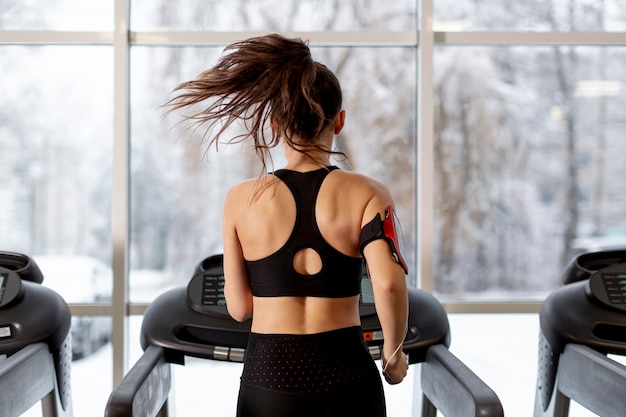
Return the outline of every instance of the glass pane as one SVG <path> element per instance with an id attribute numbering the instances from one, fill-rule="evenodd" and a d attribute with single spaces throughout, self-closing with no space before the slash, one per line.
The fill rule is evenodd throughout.
<path id="1" fill-rule="evenodd" d="M 249 31 L 317 31 L 392 30 L 397 31 L 414 30 L 416 26 L 416 0 L 406 0 L 389 2 L 354 0 L 347 1 L 329 0 L 260 0 L 252 2 L 244 0 L 216 0 L 209 2 L 201 0 L 188 0 L 175 2 L 144 0 L 132 0 L 131 5 L 131 27 L 133 31 L 146 30 Z"/>
<path id="2" fill-rule="evenodd" d="M 621 0 L 590 1 L 586 0 L 535 0 L 519 1 L 497 0 L 483 0 L 479 1 L 471 0 L 439 0 L 434 2 L 434 29 L 446 31 L 481 30 L 491 30 L 550 31 L 622 31 L 626 29 L 626 4 Z"/>
<path id="3" fill-rule="evenodd" d="M 2 71 L 0 86 L 0 193 L 4 197 L 0 215 L 0 238 L 3 250 L 19 252 L 32 256 L 39 262 L 41 254 L 50 256 L 41 259 L 44 281 L 70 302 L 105 302 L 110 299 L 112 282 L 109 265 L 111 253 L 110 227 L 112 151 L 112 49 L 107 47 L 65 46 L 5 46 L 0 48 Z"/>
<path id="4" fill-rule="evenodd" d="M 19 0 L 0 0 L 0 29 L 9 30 L 48 30 L 71 31 L 103 31 L 112 30 L 114 21 L 113 22 L 114 1 L 106 0 Z"/>
<path id="5" fill-rule="evenodd" d="M 559 284 L 560 274 L 566 262 L 581 248 L 611 237 L 612 243 L 626 245 L 626 219 L 624 215 L 626 183 L 623 179 L 626 154 L 624 111 L 626 104 L 626 75 L 621 69 L 626 63 L 626 48 L 620 47 L 452 47 L 436 49 L 434 90 L 435 96 L 435 288 L 440 297 L 461 299 L 540 298 Z"/>
<path id="6" fill-rule="evenodd" d="M 450 351 L 462 361 L 498 395 L 507 417 L 525 417 L 533 415 L 538 362 L 537 353 L 539 326 L 539 319 L 537 314 L 450 314 L 449 317 L 452 339 Z M 577 417 L 590 416 L 571 410 L 569 417 Z"/>
<path id="7" fill-rule="evenodd" d="M 185 285 L 191 277 L 195 265 L 208 255 L 221 252 L 221 220 L 223 200 L 227 188 L 243 179 L 258 176 L 260 168 L 251 163 L 251 155 L 236 145 L 221 147 L 217 154 L 212 150 L 207 153 L 196 137 L 177 139 L 183 132 L 172 124 L 177 121 L 172 117 L 159 124 L 163 109 L 159 108 L 167 99 L 171 90 L 181 82 L 194 77 L 215 62 L 222 48 L 134 48 L 131 52 L 132 69 L 131 214 L 131 301 L 145 302 L 172 285 Z M 370 175 L 389 185 L 395 197 L 404 232 L 409 264 L 414 265 L 415 241 L 415 171 L 416 113 L 415 86 L 416 54 L 414 48 L 322 48 L 313 50 L 314 57 L 335 70 L 344 88 L 344 106 L 348 113 L 346 125 L 336 144 L 352 158 L 352 166 L 340 163 L 341 167 Z M 282 165 L 278 154 L 273 162 L 277 168 Z"/>

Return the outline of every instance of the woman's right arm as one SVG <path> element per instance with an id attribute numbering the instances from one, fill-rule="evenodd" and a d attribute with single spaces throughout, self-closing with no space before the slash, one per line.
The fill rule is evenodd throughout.
<path id="1" fill-rule="evenodd" d="M 237 219 L 237 208 L 241 206 L 240 197 L 235 189 L 231 189 L 227 194 L 225 201 L 224 208 L 222 226 L 222 230 L 224 250 L 223 263 L 225 283 L 224 291 L 228 312 L 234 319 L 241 322 L 251 317 L 253 308 L 253 298 L 246 266 L 240 242 L 237 233 L 235 220 Z"/>

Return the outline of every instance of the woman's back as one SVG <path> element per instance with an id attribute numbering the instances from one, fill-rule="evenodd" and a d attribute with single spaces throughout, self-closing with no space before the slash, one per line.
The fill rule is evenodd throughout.
<path id="1" fill-rule="evenodd" d="M 264 260 L 283 248 L 293 233 L 297 209 L 293 194 L 285 183 L 274 175 L 268 175 L 259 190 L 259 179 L 245 182 L 234 188 L 229 195 L 225 212 L 232 216 L 244 259 L 253 263 Z M 359 236 L 368 203 L 375 197 L 378 184 L 361 175 L 335 170 L 328 173 L 321 184 L 314 209 L 315 217 L 321 236 L 328 245 L 347 257 L 360 258 L 359 247 Z M 261 333 L 280 333 L 299 334 L 316 333 L 360 324 L 358 309 L 358 295 L 347 297 L 308 297 L 302 296 L 254 297 L 253 331 Z M 307 246 L 297 251 L 293 260 L 293 269 L 301 275 L 314 275 L 322 270 L 322 259 L 317 251 Z M 337 280 L 354 280 L 349 276 L 335 276 Z M 307 172 L 306 167 L 299 167 L 298 172 Z M 254 277 L 259 281 L 265 277 Z M 312 171 L 319 169 L 313 166 Z M 345 284 L 337 282 L 337 286 Z"/>

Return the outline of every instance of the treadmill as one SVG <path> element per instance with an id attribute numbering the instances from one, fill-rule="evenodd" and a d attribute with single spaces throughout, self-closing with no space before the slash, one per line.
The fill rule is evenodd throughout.
<path id="1" fill-rule="evenodd" d="M 601 417 L 626 417 L 626 366 L 610 358 L 607 354 L 626 355 L 626 249 L 582 254 L 572 259 L 565 269 L 562 278 L 564 286 L 552 292 L 543 303 L 540 312 L 539 356 L 534 417 L 566 417 L 569 413 L 571 399 Z"/>
<path id="2" fill-rule="evenodd" d="M 221 254 L 207 257 L 198 264 L 187 286 L 170 290 L 156 298 L 147 309 L 143 319 L 140 340 L 144 352 L 111 394 L 106 406 L 105 417 L 168 417 L 168 397 L 171 386 L 171 364 L 184 365 L 186 357 L 236 362 L 243 362 L 252 320 L 237 322 L 228 315 L 223 291 L 224 281 Z M 409 325 L 403 348 L 411 364 L 421 363 L 422 417 L 435 417 L 438 411 L 447 417 L 503 417 L 502 406 L 496 394 L 448 350 L 450 334 L 447 316 L 441 304 L 431 295 L 421 290 L 409 288 Z M 364 338 L 373 358 L 381 359 L 383 334 L 375 309 L 371 282 L 364 269 L 359 306 Z"/>
<path id="3" fill-rule="evenodd" d="M 41 285 L 43 276 L 37 264 L 29 257 L 19 253 L 0 251 L 0 417 L 16 417 L 21 415 L 37 403 L 41 402 L 43 417 L 72 417 L 72 407 L 70 383 L 71 349 L 70 333 L 71 315 L 69 308 L 63 299 L 55 292 Z"/>

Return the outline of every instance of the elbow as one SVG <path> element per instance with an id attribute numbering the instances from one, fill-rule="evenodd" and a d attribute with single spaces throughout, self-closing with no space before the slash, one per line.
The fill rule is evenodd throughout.
<path id="1" fill-rule="evenodd" d="M 235 320 L 239 322 L 245 321 L 252 316 L 253 306 L 253 298 L 251 292 L 248 290 L 241 290 L 231 286 L 226 282 L 224 289 L 224 293 L 228 314 Z"/>
<path id="2" fill-rule="evenodd" d="M 383 299 L 387 300 L 390 304 L 396 305 L 400 304 L 407 298 L 406 291 L 402 289 L 397 286 L 388 286 L 383 288 L 380 292 Z"/>
<path id="3" fill-rule="evenodd" d="M 406 283 L 403 276 L 402 278 L 390 279 L 384 281 L 379 284 L 380 290 L 383 294 L 392 295 L 400 294 L 401 295 L 407 292 L 407 288 Z"/>
<path id="4" fill-rule="evenodd" d="M 374 295 L 379 298 L 389 300 L 389 302 L 395 303 L 400 302 L 408 298 L 407 286 L 403 276 L 402 279 L 396 279 L 382 280 L 375 283 L 373 281 L 374 289 Z"/>
<path id="5" fill-rule="evenodd" d="M 243 322 L 250 318 L 251 316 L 251 312 L 249 312 L 243 309 L 234 309 L 228 308 L 228 312 L 231 317 L 238 322 Z"/>
<path id="6" fill-rule="evenodd" d="M 238 313 L 240 312 L 233 313 L 232 314 L 230 310 L 228 310 L 228 314 L 235 320 L 241 323 L 247 320 L 251 317 L 252 317 L 252 314 L 246 313 Z"/>
<path id="7" fill-rule="evenodd" d="M 243 322 L 252 317 L 252 303 L 250 299 L 250 301 L 240 302 L 236 302 L 226 303 L 228 313 L 233 319 L 239 322 Z"/>

